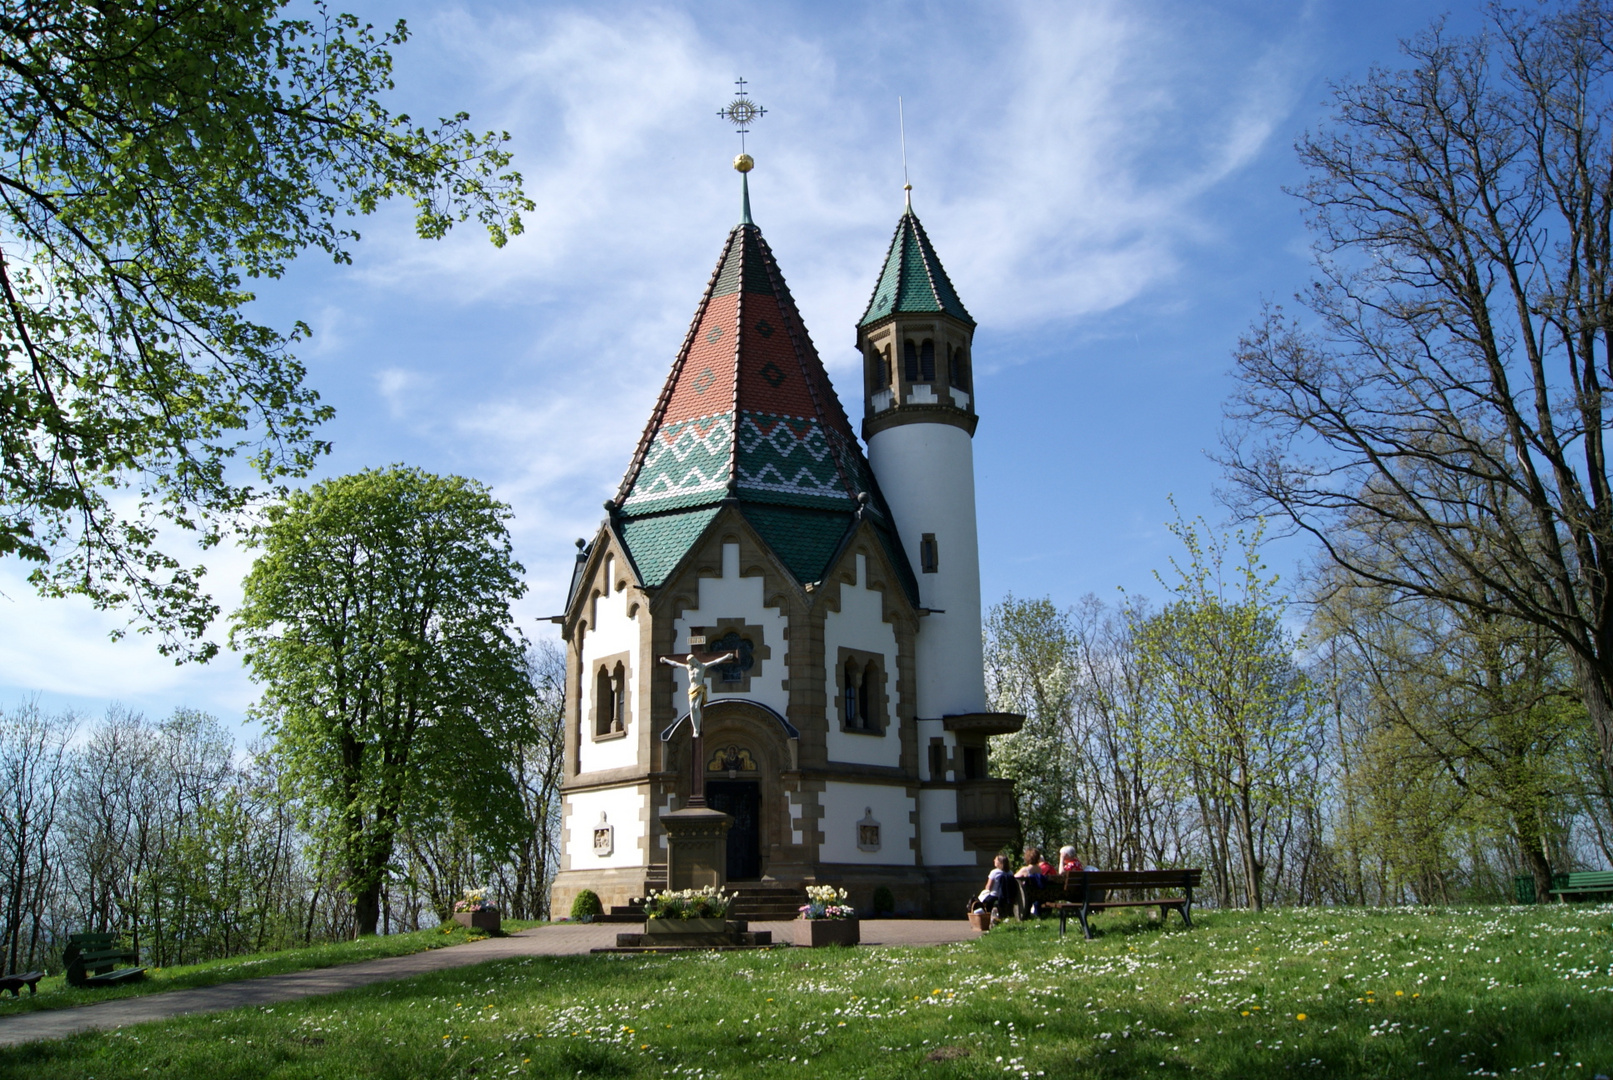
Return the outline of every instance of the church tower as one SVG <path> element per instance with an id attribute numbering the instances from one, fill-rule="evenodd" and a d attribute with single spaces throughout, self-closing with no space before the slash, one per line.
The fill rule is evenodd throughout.
<path id="1" fill-rule="evenodd" d="M 863 357 L 863 439 L 868 445 L 868 458 L 917 577 L 921 612 L 915 660 L 924 676 L 918 684 L 919 741 L 932 748 L 924 760 L 926 780 L 977 779 L 986 775 L 984 737 L 1012 729 L 986 712 L 986 681 L 981 641 L 981 567 L 974 509 L 974 385 L 971 366 L 975 326 L 914 212 L 910 194 L 867 308 L 857 325 L 857 347 Z"/>

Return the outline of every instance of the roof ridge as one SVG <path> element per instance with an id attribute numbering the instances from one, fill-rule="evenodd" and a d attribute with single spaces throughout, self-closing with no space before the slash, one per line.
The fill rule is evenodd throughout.
<path id="1" fill-rule="evenodd" d="M 731 231 L 709 280 L 667 377 L 641 435 L 634 454 L 620 484 L 614 501 L 619 505 L 625 501 L 640 470 L 667 408 L 684 366 L 687 362 L 696 332 L 709 306 L 715 287 L 735 238 L 741 227 L 736 225 Z"/>
<path id="2" fill-rule="evenodd" d="M 748 176 L 741 175 L 746 182 L 746 217 L 738 229 L 741 234 L 739 245 L 738 286 L 735 296 L 735 326 L 733 338 L 733 371 L 731 401 L 731 410 L 734 420 L 728 452 L 729 474 L 726 489 L 728 498 L 737 498 L 739 485 L 739 459 L 740 401 L 743 348 L 745 336 L 744 306 L 748 251 L 748 236 L 743 235 L 746 228 L 759 234 L 760 230 L 748 219 Z"/>
<path id="3" fill-rule="evenodd" d="M 879 291 L 884 278 L 884 272 L 890 261 L 891 255 L 900 236 L 903 225 L 903 220 L 899 219 L 891 241 L 887 248 L 887 255 L 880 265 L 880 272 L 876 277 L 865 311 L 862 321 L 866 319 L 872 310 L 879 295 Z"/>
<path id="4" fill-rule="evenodd" d="M 920 247 L 925 269 L 937 307 L 944 313 L 948 313 L 948 297 L 943 295 L 939 284 L 936 280 L 936 271 L 940 273 L 945 282 L 946 290 L 954 304 L 961 310 L 968 321 L 973 322 L 939 258 L 920 220 L 910 210 Z"/>
<path id="5" fill-rule="evenodd" d="M 932 297 L 938 309 L 946 313 L 946 303 L 937 286 L 934 272 L 930 265 L 933 254 L 933 248 L 928 242 L 928 238 L 916 216 L 909 211 L 909 216 L 912 216 L 915 228 L 915 236 L 920 249 L 920 262 L 923 267 Z"/>
<path id="6" fill-rule="evenodd" d="M 836 413 L 847 431 L 851 430 L 850 420 L 832 387 L 828 387 L 833 413 L 826 407 L 807 357 L 808 351 L 817 362 L 817 369 L 827 382 L 827 374 L 813 346 L 797 308 L 768 245 L 757 229 L 758 252 L 777 296 L 781 298 L 779 306 L 803 380 L 817 412 L 823 420 L 834 420 Z M 859 492 L 857 484 L 848 474 L 840 454 L 831 452 L 837 473 L 853 500 Z M 736 377 L 736 415 L 737 411 L 737 381 Z"/>

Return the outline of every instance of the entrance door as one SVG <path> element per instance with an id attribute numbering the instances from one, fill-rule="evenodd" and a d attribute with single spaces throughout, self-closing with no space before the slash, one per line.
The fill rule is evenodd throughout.
<path id="1" fill-rule="evenodd" d="M 760 795 L 758 781 L 708 780 L 706 784 L 706 798 L 708 806 L 728 814 L 734 819 L 727 836 L 727 861 L 728 877 L 732 880 L 757 880 L 761 876 L 760 843 Z"/>

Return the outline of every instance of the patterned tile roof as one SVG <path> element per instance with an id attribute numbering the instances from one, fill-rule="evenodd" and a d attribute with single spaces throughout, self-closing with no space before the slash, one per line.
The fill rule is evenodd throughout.
<path id="1" fill-rule="evenodd" d="M 899 221 L 868 307 L 858 325 L 864 327 L 899 313 L 940 312 L 974 326 L 974 321 L 959 299 L 917 216 L 909 206 Z"/>
<path id="2" fill-rule="evenodd" d="M 698 538 L 721 503 L 733 499 L 802 583 L 818 581 L 828 560 L 853 525 L 863 493 L 881 528 L 890 520 L 866 460 L 767 243 L 756 226 L 747 220 L 732 230 L 617 494 L 615 510 L 623 538 L 648 586 L 659 585 Z"/>

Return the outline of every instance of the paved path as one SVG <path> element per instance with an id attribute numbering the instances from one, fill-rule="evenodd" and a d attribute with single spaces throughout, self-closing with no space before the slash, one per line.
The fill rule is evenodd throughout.
<path id="1" fill-rule="evenodd" d="M 183 990 L 171 991 L 83 1006 L 0 1017 L 0 1046 L 63 1038 L 86 1031 L 105 1030 L 181 1016 L 280 1003 L 428 973 L 512 957 L 587 954 L 593 948 L 614 945 L 617 932 L 633 930 L 630 924 L 561 925 L 533 928 L 509 936 L 406 955 Z M 972 940 L 980 935 L 963 920 L 864 920 L 860 931 L 864 946 L 924 946 Z M 790 942 L 792 931 L 790 922 L 754 922 L 751 929 L 772 931 L 776 942 Z"/>

